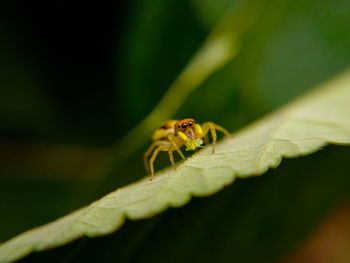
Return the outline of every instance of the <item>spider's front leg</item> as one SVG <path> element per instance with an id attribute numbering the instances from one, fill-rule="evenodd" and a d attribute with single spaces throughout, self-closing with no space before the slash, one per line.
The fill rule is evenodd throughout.
<path id="1" fill-rule="evenodd" d="M 185 157 L 181 151 L 178 145 L 177 144 L 181 138 L 175 137 L 175 135 L 171 133 L 171 134 L 168 135 L 168 139 L 171 144 L 173 147 L 179 154 L 182 158 L 183 159 L 185 159 Z M 180 146 L 181 148 L 181 145 Z"/>
<path id="2" fill-rule="evenodd" d="M 208 132 L 210 131 L 212 138 L 212 151 L 214 154 L 215 150 L 215 146 L 217 138 L 216 131 L 217 130 L 223 133 L 227 136 L 229 137 L 231 136 L 229 132 L 227 130 L 220 126 L 212 122 L 206 122 L 201 125 L 197 124 L 195 126 L 195 131 L 198 137 L 200 138 L 204 138 L 205 142 L 206 141 L 208 140 L 207 137 Z"/>

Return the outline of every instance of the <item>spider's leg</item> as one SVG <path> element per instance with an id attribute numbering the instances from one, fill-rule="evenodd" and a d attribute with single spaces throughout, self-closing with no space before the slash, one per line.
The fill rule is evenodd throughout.
<path id="1" fill-rule="evenodd" d="M 175 138 L 174 139 L 175 135 L 171 133 L 171 134 L 168 135 L 169 142 L 171 143 L 171 144 L 179 154 L 182 158 L 182 159 L 186 159 L 185 158 L 177 144 L 176 145 Z"/>
<path id="2" fill-rule="evenodd" d="M 217 137 L 216 134 L 215 128 L 212 122 L 206 122 L 201 125 L 201 137 L 206 138 L 204 137 L 208 138 L 207 135 L 207 134 L 209 131 L 210 130 L 212 138 L 212 151 L 214 154 L 215 150 L 215 146 Z"/>
<path id="3" fill-rule="evenodd" d="M 168 152 L 170 161 L 174 169 L 175 170 L 176 170 L 176 166 L 174 160 L 173 151 L 169 149 Z"/>
<path id="4" fill-rule="evenodd" d="M 145 169 L 147 173 L 150 173 L 150 169 L 148 159 L 149 156 L 155 147 L 160 146 L 166 145 L 169 144 L 167 141 L 156 141 L 154 142 L 153 142 L 144 154 L 144 158 L 143 156 L 144 161 Z"/>
<path id="5" fill-rule="evenodd" d="M 160 147 L 157 147 L 154 151 L 151 158 L 149 162 L 151 171 L 151 179 L 153 178 L 154 174 L 154 165 L 153 165 L 156 158 L 160 150 Z"/>
<path id="6" fill-rule="evenodd" d="M 204 144 L 206 145 L 210 144 L 209 143 L 208 135 L 206 133 L 203 138 Z"/>
<path id="7" fill-rule="evenodd" d="M 216 134 L 216 130 L 217 130 L 224 133 L 225 135 L 230 137 L 230 135 L 228 131 L 222 127 L 211 122 L 207 122 L 202 125 L 203 133 L 204 134 L 206 135 L 208 133 L 209 129 L 213 140 L 212 145 L 212 151 L 214 154 L 215 150 L 215 146 L 217 138 Z"/>
<path id="8" fill-rule="evenodd" d="M 155 142 L 154 144 L 153 142 L 144 154 L 143 158 L 144 162 L 145 169 L 147 173 L 150 173 L 150 169 L 148 161 L 148 158 L 151 153 L 156 146 Z"/>
<path id="9" fill-rule="evenodd" d="M 216 133 L 216 131 L 214 127 L 210 122 L 209 124 L 209 128 L 211 133 L 212 139 L 212 153 L 216 152 L 215 151 L 215 146 L 217 138 Z"/>
<path id="10" fill-rule="evenodd" d="M 215 129 L 223 133 L 228 137 L 231 137 L 231 135 L 226 129 L 221 126 L 218 125 L 214 123 L 209 122 L 214 126 Z"/>

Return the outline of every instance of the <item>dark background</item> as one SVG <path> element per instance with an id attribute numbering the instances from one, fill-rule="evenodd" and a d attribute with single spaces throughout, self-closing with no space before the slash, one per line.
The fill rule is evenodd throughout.
<path id="1" fill-rule="evenodd" d="M 8 115 L 2 114 L 7 122 L 2 125 L 3 131 L 10 138 L 24 138 L 52 141 L 70 141 L 76 144 L 108 145 L 117 138 L 118 133 L 127 131 L 117 125 L 123 113 L 117 110 L 116 104 L 120 103 L 119 91 L 121 87 L 119 74 L 121 70 L 118 60 L 130 8 L 126 2 L 118 5 L 107 2 L 97 4 L 82 4 L 59 1 L 54 4 L 15 2 L 9 2 L 1 15 L 2 51 L 3 81 L 2 97 L 10 105 L 3 105 Z M 25 120 L 29 125 L 24 127 L 17 127 Z M 18 115 L 12 117 L 9 113 Z"/>
<path id="2" fill-rule="evenodd" d="M 45 3 L 37 2 L 3 1 L 0 8 L 0 207 L 0 243 L 32 227 L 46 223 L 84 205 L 121 186 L 139 179 L 145 175 L 141 158 L 147 144 L 121 162 L 105 167 L 105 162 L 123 153 L 124 149 L 116 148 L 115 143 L 133 127 L 149 114 L 204 41 L 221 16 L 244 1 L 222 0 L 196 0 L 184 1 L 139 0 L 133 1 L 82 3 L 64 1 Z M 349 150 L 333 147 L 301 160 L 288 160 L 278 169 L 260 178 L 241 180 L 214 197 L 196 200 L 184 208 L 169 211 L 150 220 L 129 223 L 112 236 L 92 240 L 84 239 L 62 248 L 25 258 L 30 262 L 81 262 L 92 258 L 100 262 L 152 261 L 156 262 L 195 261 L 212 262 L 216 257 L 219 262 L 265 262 L 278 261 L 296 248 L 326 216 L 338 207 L 347 204 L 349 183 L 347 165 Z M 350 4 L 347 0 L 324 1 L 265 1 L 265 8 L 258 22 L 241 37 L 238 55 L 188 96 L 174 118 L 194 117 L 200 122 L 211 120 L 233 131 L 244 126 L 347 68 L 350 60 Z M 156 169 L 168 165 L 167 156 L 160 156 Z"/>

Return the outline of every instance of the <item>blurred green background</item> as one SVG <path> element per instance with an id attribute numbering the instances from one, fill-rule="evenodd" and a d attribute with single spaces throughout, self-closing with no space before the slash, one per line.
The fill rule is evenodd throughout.
<path id="1" fill-rule="evenodd" d="M 139 179 L 145 175 L 142 158 L 147 142 L 121 160 L 126 148 L 118 148 L 118 141 L 149 114 L 200 47 L 221 18 L 245 5 L 254 22 L 240 35 L 237 55 L 208 79 L 186 98 L 174 118 L 195 117 L 199 122 L 214 121 L 231 131 L 235 131 L 349 67 L 350 63 L 350 2 L 346 0 L 321 1 L 275 0 L 168 0 L 137 0 L 112 3 L 106 1 L 80 4 L 66 1 L 47 3 L 4 1 L 0 10 L 0 210 L 0 243 L 32 227 L 49 222 L 97 199 L 110 191 Z M 294 251 L 305 243 L 321 223 L 344 206 L 348 209 L 349 191 L 349 149 L 338 147 L 328 147 L 319 153 L 299 160 L 284 160 L 280 168 L 259 178 L 241 180 L 213 197 L 196 199 L 184 208 L 170 210 L 152 219 L 139 222 L 129 222 L 118 232 L 110 236 L 91 240 L 83 239 L 61 248 L 27 257 L 22 262 L 81 262 L 91 260 L 98 262 L 213 262 L 262 262 L 293 261 Z M 168 165 L 167 155 L 161 155 L 157 161 L 157 169 Z M 348 240 L 335 244 L 335 249 L 350 246 Z M 237 22 L 245 20 L 237 14 Z"/>

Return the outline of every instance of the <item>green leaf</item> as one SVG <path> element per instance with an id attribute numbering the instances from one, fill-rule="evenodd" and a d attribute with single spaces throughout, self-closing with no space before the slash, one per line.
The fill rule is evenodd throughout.
<path id="1" fill-rule="evenodd" d="M 151 181 L 147 178 L 118 190 L 87 206 L 51 223 L 24 233 L 1 245 L 0 250 L 0 262 L 10 262 L 18 259 L 34 251 L 40 251 L 62 245 L 83 236 L 94 237 L 111 233 L 119 228 L 126 219 L 136 220 L 150 217 L 170 207 L 179 207 L 187 203 L 194 196 L 207 196 L 216 192 L 230 184 L 238 177 L 244 177 L 263 174 L 271 167 L 276 168 L 283 157 L 296 157 L 312 153 L 328 143 L 350 145 L 350 70 L 340 76 L 309 93 L 305 96 L 235 134 L 232 138 L 224 140 L 217 144 L 215 155 L 211 153 L 210 147 L 201 151 L 185 161 L 177 170 L 167 169 L 156 174 L 155 179 Z"/>

